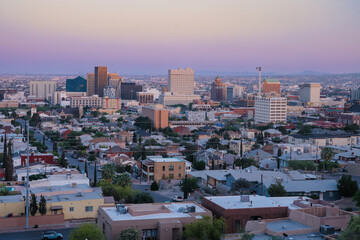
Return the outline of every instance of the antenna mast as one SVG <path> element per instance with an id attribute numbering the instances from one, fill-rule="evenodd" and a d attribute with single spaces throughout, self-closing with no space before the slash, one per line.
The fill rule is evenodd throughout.
<path id="1" fill-rule="evenodd" d="M 255 68 L 259 71 L 259 76 L 258 91 L 258 96 L 261 96 L 261 68 L 263 67 L 260 66 Z"/>

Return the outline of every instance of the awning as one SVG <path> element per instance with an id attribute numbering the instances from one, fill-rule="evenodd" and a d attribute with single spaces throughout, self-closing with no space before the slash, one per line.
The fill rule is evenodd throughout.
<path id="1" fill-rule="evenodd" d="M 61 206 L 53 206 L 49 209 L 54 210 L 61 210 L 64 208 Z"/>

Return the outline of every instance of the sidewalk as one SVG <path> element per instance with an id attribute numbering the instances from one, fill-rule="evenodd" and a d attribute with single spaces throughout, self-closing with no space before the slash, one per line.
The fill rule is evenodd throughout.
<path id="1" fill-rule="evenodd" d="M 70 228 L 75 228 L 84 223 L 95 223 L 95 220 L 89 221 L 76 221 L 76 220 L 72 222 L 68 221 L 67 221 L 63 224 L 44 225 L 39 226 L 38 228 L 34 228 L 33 226 L 29 226 L 29 229 L 25 229 L 25 227 L 3 228 L 0 228 L 0 233 L 9 232 L 23 232 L 30 231 L 49 230 Z"/>

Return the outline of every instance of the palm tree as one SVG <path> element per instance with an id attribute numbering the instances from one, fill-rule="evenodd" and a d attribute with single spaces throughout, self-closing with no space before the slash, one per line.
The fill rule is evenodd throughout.
<path id="1" fill-rule="evenodd" d="M 123 187 L 131 184 L 131 179 L 128 173 L 124 172 L 125 173 L 121 173 L 114 176 L 112 180 L 113 184 L 115 184 Z"/>
<path id="2" fill-rule="evenodd" d="M 101 170 L 102 176 L 104 179 L 111 181 L 115 175 L 116 171 L 116 169 L 114 165 L 112 164 L 105 164 L 102 168 Z M 96 172 L 96 169 L 95 170 Z"/>
<path id="3" fill-rule="evenodd" d="M 323 169 L 325 172 L 325 162 L 332 160 L 334 156 L 334 153 L 331 148 L 327 147 L 326 147 L 322 149 L 321 153 L 321 157 L 323 160 Z"/>

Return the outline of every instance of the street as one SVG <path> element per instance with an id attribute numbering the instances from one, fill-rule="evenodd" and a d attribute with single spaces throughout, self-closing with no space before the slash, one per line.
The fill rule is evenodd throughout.
<path id="1" fill-rule="evenodd" d="M 41 240 L 42 234 L 44 230 L 34 230 L 32 229 L 28 231 L 16 232 L 11 232 L 1 233 L 0 231 L 0 239 L 9 240 Z M 54 231 L 55 231 L 62 234 L 63 236 L 63 240 L 69 239 L 68 238 L 69 236 L 72 229 L 73 228 L 67 228 L 63 229 L 54 229 Z M 51 231 L 51 229 L 47 229 L 46 231 Z"/>
<path id="2" fill-rule="evenodd" d="M 68 158 L 69 167 L 71 165 L 75 166 L 79 166 L 82 171 L 86 170 L 85 169 L 85 162 L 81 162 L 77 160 L 79 159 L 72 158 L 70 153 L 66 153 L 66 157 Z M 42 131 L 33 129 L 31 126 L 30 129 L 34 131 L 34 138 L 39 142 L 43 142 L 43 138 L 44 134 Z M 88 178 L 92 181 L 94 177 L 94 172 L 95 166 L 92 164 L 91 164 L 87 166 L 88 172 Z M 45 144 L 48 148 L 48 152 L 52 152 L 53 148 L 53 142 L 49 139 L 45 139 Z M 24 120 L 20 119 L 17 121 L 23 125 L 23 129 L 25 129 L 25 124 Z M 97 179 L 101 178 L 101 171 L 97 171 Z M 62 152 L 62 151 L 60 150 L 58 151 L 61 156 Z"/>

